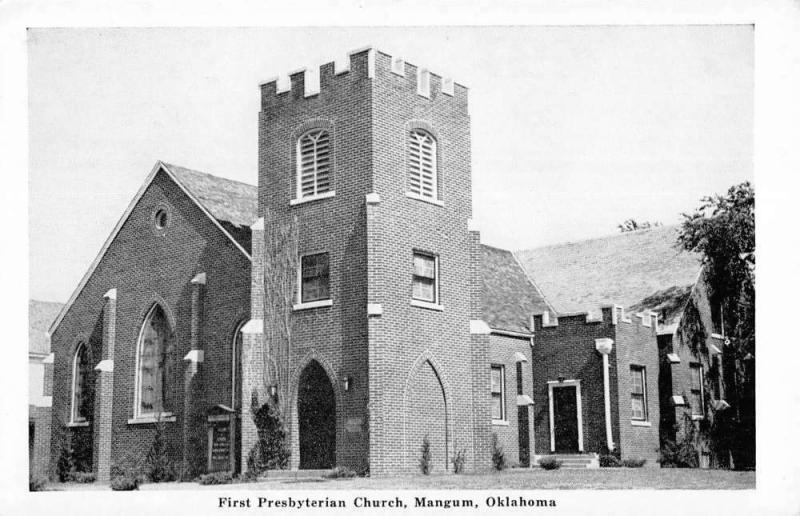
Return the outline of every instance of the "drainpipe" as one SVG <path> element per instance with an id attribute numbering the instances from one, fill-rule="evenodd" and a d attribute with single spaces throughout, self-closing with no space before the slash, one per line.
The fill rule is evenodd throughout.
<path id="1" fill-rule="evenodd" d="M 603 378 L 604 398 L 606 437 L 606 444 L 609 451 L 613 451 L 615 448 L 612 431 L 611 420 L 610 390 L 609 369 L 609 363 L 608 356 L 613 348 L 613 340 L 608 338 L 595 339 L 595 346 L 597 351 L 602 355 L 603 367 Z"/>

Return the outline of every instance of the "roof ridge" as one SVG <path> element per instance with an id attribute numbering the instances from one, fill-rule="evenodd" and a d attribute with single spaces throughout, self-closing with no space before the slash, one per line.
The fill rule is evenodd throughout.
<path id="1" fill-rule="evenodd" d="M 554 248 L 563 247 L 578 244 L 583 244 L 596 241 L 619 239 L 631 236 L 679 228 L 681 224 L 677 223 L 675 224 L 665 225 L 643 229 L 609 234 L 604 236 L 599 236 L 582 239 L 571 240 L 539 246 L 531 247 L 514 251 L 516 253 Z"/>
<path id="2" fill-rule="evenodd" d="M 211 177 L 217 179 L 246 186 L 258 189 L 257 185 L 251 184 L 251 183 L 229 178 L 227 177 L 214 174 L 183 166 L 161 161 L 162 164 L 169 168 L 173 169 L 177 168 L 194 174 Z"/>

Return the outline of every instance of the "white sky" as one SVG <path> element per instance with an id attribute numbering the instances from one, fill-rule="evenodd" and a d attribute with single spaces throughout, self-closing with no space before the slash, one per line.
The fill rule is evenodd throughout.
<path id="1" fill-rule="evenodd" d="M 347 51 L 371 44 L 469 86 L 472 123 L 474 210 L 485 243 L 516 249 L 615 233 L 617 224 L 630 217 L 670 224 L 697 205 L 699 198 L 753 177 L 753 31 L 750 25 L 718 26 L 632 26 L 457 28 L 73 29 L 37 29 L 29 31 L 29 183 L 30 297 L 65 302 L 157 159 L 255 184 L 257 176 L 257 121 L 260 81 L 302 67 L 340 59 Z"/>

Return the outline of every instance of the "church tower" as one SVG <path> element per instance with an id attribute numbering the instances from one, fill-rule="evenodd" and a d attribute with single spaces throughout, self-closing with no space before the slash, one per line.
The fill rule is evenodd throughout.
<path id="1" fill-rule="evenodd" d="M 471 226 L 470 126 L 465 87 L 397 57 L 369 48 L 350 53 L 348 61 L 290 73 L 286 89 L 275 79 L 262 84 L 259 129 L 259 219 L 253 229 L 252 321 L 244 329 L 242 398 L 247 402 L 255 392 L 261 402 L 275 393 L 284 412 L 291 445 L 291 468 L 318 469 L 343 466 L 377 475 L 416 470 L 423 440 L 430 441 L 434 471 L 450 470 L 455 453 L 465 453 L 467 468 L 488 465 L 490 426 L 489 403 L 488 328 L 481 320 L 480 282 L 478 278 L 479 234 Z M 243 457 L 255 443 L 257 433 L 249 415 L 243 416 Z"/>

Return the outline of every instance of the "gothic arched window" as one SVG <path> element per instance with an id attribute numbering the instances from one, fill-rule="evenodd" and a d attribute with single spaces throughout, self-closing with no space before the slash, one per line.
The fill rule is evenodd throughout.
<path id="1" fill-rule="evenodd" d="M 137 387 L 135 412 L 136 416 L 158 415 L 170 411 L 169 394 L 173 348 L 172 332 L 164 310 L 157 303 L 150 311 L 145 319 L 140 335 L 137 352 Z"/>
<path id="2" fill-rule="evenodd" d="M 437 142 L 431 134 L 421 129 L 414 129 L 409 133 L 408 146 L 409 192 L 413 195 L 424 198 L 438 200 L 437 155 Z"/>
<path id="3" fill-rule="evenodd" d="M 330 133 L 324 129 L 314 129 L 304 133 L 297 141 L 297 199 L 320 196 L 333 190 L 332 171 L 332 153 Z"/>
<path id="4" fill-rule="evenodd" d="M 91 398 L 90 394 L 91 368 L 89 360 L 88 348 L 85 343 L 80 343 L 77 348 L 73 360 L 72 389 L 72 394 L 71 413 L 70 418 L 72 423 L 81 423 L 86 421 L 91 411 Z"/>

